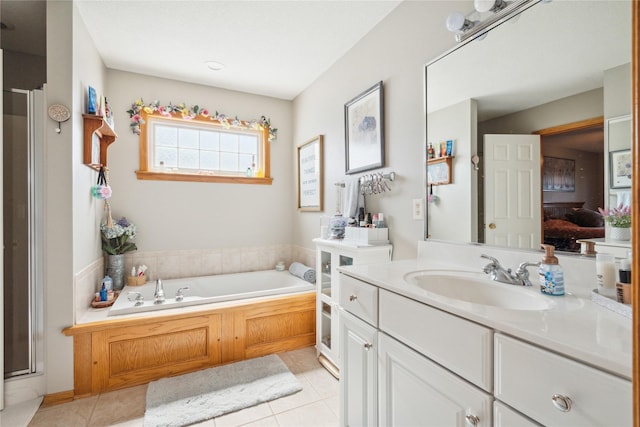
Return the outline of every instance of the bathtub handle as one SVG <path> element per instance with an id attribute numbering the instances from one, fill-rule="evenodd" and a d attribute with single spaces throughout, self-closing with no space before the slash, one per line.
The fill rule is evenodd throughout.
<path id="1" fill-rule="evenodd" d="M 144 299 L 143 295 L 139 292 L 128 292 L 127 295 L 128 300 L 133 302 L 134 300 L 135 302 L 134 306 L 140 306 L 144 304 Z M 133 295 L 135 295 L 135 299 L 132 299 Z"/>
<path id="2" fill-rule="evenodd" d="M 183 291 L 191 289 L 187 286 L 185 287 L 179 288 L 176 293 L 175 299 L 177 303 L 183 301 L 184 298 Z"/>

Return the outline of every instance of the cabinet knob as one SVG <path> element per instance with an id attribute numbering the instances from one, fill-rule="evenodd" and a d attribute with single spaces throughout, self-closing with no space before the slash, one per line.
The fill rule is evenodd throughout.
<path id="1" fill-rule="evenodd" d="M 554 394 L 552 398 L 553 405 L 559 410 L 563 412 L 569 412 L 571 408 L 572 401 L 569 397 L 562 395 L 558 394 Z"/>
<path id="2" fill-rule="evenodd" d="M 481 420 L 475 415 L 470 414 L 465 416 L 466 424 L 469 426 L 477 426 Z"/>
<path id="3" fill-rule="evenodd" d="M 364 347 L 366 350 L 369 350 L 374 346 L 370 343 L 366 343 L 365 342 Z"/>
<path id="4" fill-rule="evenodd" d="M 353 295 L 353 294 L 349 296 L 349 301 L 351 302 L 357 300 L 357 295 Z"/>

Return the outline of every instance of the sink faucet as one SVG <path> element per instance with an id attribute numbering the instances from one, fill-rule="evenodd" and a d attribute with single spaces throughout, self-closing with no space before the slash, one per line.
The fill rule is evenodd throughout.
<path id="1" fill-rule="evenodd" d="M 540 263 L 535 263 L 525 262 L 521 263 L 514 274 L 511 269 L 506 269 L 501 265 L 497 259 L 487 255 L 482 254 L 481 257 L 492 261 L 483 268 L 483 272 L 489 275 L 491 280 L 514 285 L 527 286 L 532 286 L 529 277 L 528 267 L 533 266 L 538 266 Z"/>
<path id="2" fill-rule="evenodd" d="M 155 290 L 154 295 L 154 304 L 162 304 L 165 300 L 165 298 L 163 286 L 161 279 L 157 279 L 156 282 Z"/>

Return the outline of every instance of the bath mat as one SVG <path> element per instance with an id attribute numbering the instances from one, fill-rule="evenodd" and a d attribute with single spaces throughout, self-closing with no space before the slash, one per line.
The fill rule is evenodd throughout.
<path id="1" fill-rule="evenodd" d="M 147 391 L 144 427 L 175 426 L 183 426 L 207 420 L 231 412 L 289 395 L 302 390 L 301 384 L 277 355 L 270 355 L 169 378 L 165 378 L 149 383 Z"/>

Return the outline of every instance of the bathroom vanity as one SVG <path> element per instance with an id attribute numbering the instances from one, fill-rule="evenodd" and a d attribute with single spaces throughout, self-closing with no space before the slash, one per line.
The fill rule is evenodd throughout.
<path id="1" fill-rule="evenodd" d="M 632 423 L 631 347 L 631 321 L 572 293 L 561 298 L 541 295 L 537 286 L 524 288 L 490 281 L 479 269 L 444 266 L 418 259 L 380 264 L 340 268 L 341 425 L 398 426 L 414 425 L 501 426 L 571 425 L 588 426 L 626 426 Z"/>

